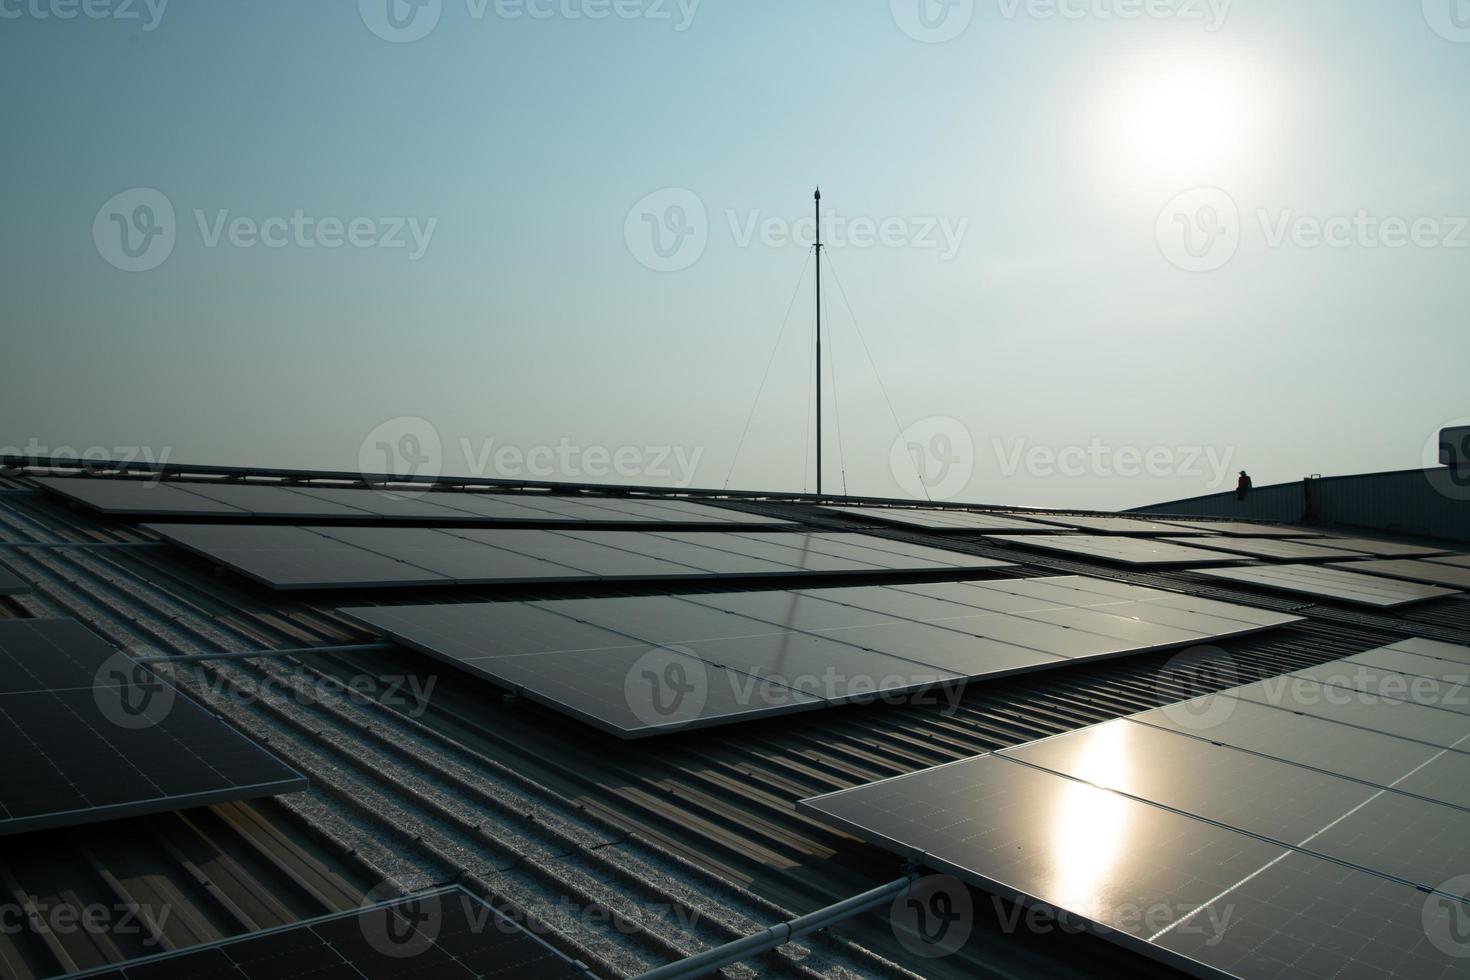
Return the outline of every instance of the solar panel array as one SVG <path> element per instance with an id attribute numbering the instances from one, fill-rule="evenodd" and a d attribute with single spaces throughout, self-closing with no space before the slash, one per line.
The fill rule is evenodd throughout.
<path id="1" fill-rule="evenodd" d="M 1470 568 L 1426 560 L 1390 559 L 1355 562 L 1334 567 L 1348 567 L 1355 571 L 1385 577 L 1431 584 L 1458 589 L 1470 589 Z"/>
<path id="2" fill-rule="evenodd" d="M 882 507 L 827 507 L 823 509 L 856 517 L 937 532 L 966 531 L 970 532 L 1007 531 L 1014 533 L 1060 533 L 1063 529 L 1055 525 L 1041 524 L 1014 516 L 991 513 L 941 509 Z"/>
<path id="3" fill-rule="evenodd" d="M 217 978 L 233 980 L 377 980 L 381 978 L 433 977 L 472 980 L 535 977 L 551 980 L 590 976 L 586 967 L 560 954 L 531 932 L 458 885 L 426 894 L 409 896 L 299 923 L 140 959 L 73 975 L 79 980 L 158 980 L 165 978 Z"/>
<path id="4" fill-rule="evenodd" d="M 341 611 L 382 635 L 618 735 L 632 738 L 941 687 L 954 694 L 968 681 L 1087 660 L 1219 640 L 1297 621 L 1295 617 L 1151 589 L 1080 577 L 679 596 L 357 608 Z"/>
<path id="5" fill-rule="evenodd" d="M 1445 564 L 1459 567 L 1470 568 L 1470 555 L 1457 554 L 1427 558 L 1431 562 Z"/>
<path id="6" fill-rule="evenodd" d="M 1068 534 L 1049 536 L 1017 536 L 996 534 L 985 536 L 995 542 L 1029 548 L 1063 553 L 1110 563 L 1137 566 L 1157 566 L 1191 564 L 1237 564 L 1242 558 L 1181 543 L 1121 535 L 1100 535 Z"/>
<path id="7" fill-rule="evenodd" d="M 0 563 L 0 596 L 17 595 L 25 594 L 31 591 L 28 583 L 23 580 L 6 565 Z"/>
<path id="8" fill-rule="evenodd" d="M 310 521 L 315 520 L 387 521 L 443 525 L 466 524 L 575 524 L 703 526 L 740 525 L 793 525 L 793 522 L 678 499 L 568 496 L 537 493 L 497 493 L 442 491 L 412 492 L 363 488 L 186 482 L 159 483 L 134 480 L 67 478 L 37 478 L 42 487 L 109 515 Z"/>
<path id="9" fill-rule="evenodd" d="M 1454 590 L 1416 583 L 1400 581 L 1350 571 L 1358 563 L 1348 563 L 1337 565 L 1258 565 L 1223 569 L 1201 568 L 1190 569 L 1191 573 L 1283 592 L 1338 600 L 1352 604 L 1387 609 L 1457 594 Z"/>
<path id="10" fill-rule="evenodd" d="M 1416 673 L 1397 676 L 1436 682 L 1470 674 L 1470 648 L 1413 640 L 1291 676 L 1271 679 L 961 762 L 803 801 L 798 807 L 863 838 L 1023 902 L 1056 910 L 1110 930 L 1105 935 L 1178 968 L 1230 977 L 1446 977 L 1467 972 L 1470 879 L 1455 876 L 1470 860 L 1470 714 L 1435 703 L 1422 690 L 1415 701 L 1362 693 L 1385 683 L 1336 682 L 1380 663 Z"/>
<path id="11" fill-rule="evenodd" d="M 1343 550 L 1321 546 L 1317 541 L 1302 542 L 1273 538 L 1257 538 L 1217 536 L 1206 538 L 1187 538 L 1179 542 L 1190 546 L 1260 558 L 1295 562 L 1321 559 L 1341 561 L 1348 554 Z"/>
<path id="12" fill-rule="evenodd" d="M 145 525 L 161 537 L 278 590 L 327 589 L 732 578 L 988 571 L 1009 563 L 859 534 L 836 532 L 653 532 L 508 529 L 260 526 L 259 525 Z"/>
<path id="13" fill-rule="evenodd" d="M 0 835 L 305 790 L 307 781 L 180 692 L 73 620 L 61 619 L 0 619 L 0 743 L 7 747 L 4 779 L 0 779 Z"/>

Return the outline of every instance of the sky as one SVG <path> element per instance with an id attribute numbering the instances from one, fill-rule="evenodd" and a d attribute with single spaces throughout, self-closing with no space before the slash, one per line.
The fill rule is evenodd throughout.
<path id="1" fill-rule="evenodd" d="M 813 186 L 823 188 L 823 487 L 828 493 L 1113 510 L 1229 489 L 1242 468 L 1261 486 L 1303 477 L 1420 467 L 1439 429 L 1465 419 L 1470 273 L 1470 2 L 1462 0 L 561 0 L 0 0 L 0 81 L 5 90 L 4 341 L 0 449 L 218 464 L 783 491 L 815 489 Z"/>

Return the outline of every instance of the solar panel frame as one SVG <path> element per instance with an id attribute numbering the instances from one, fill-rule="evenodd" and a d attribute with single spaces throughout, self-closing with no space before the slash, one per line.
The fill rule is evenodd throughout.
<path id="1" fill-rule="evenodd" d="M 12 754 L 0 792 L 0 837 L 10 835 L 297 792 L 309 788 L 304 777 L 152 671 L 132 662 L 74 619 L 0 619 L 0 734 L 9 746 L 26 748 Z M 133 706 L 135 692 L 153 692 Z"/>
<path id="2" fill-rule="evenodd" d="M 1470 568 L 1470 555 L 1456 554 L 1450 555 L 1433 555 L 1425 556 L 1425 560 L 1434 563 L 1449 565 L 1453 567 Z"/>
<path id="3" fill-rule="evenodd" d="M 1429 560 L 1439 560 L 1435 556 L 1445 555 L 1445 550 L 1397 542 L 1381 541 L 1373 539 L 1342 537 L 1333 535 L 1308 539 L 1305 543 L 1358 555 L 1367 555 L 1385 558 L 1398 557 L 1423 557 Z"/>
<path id="4" fill-rule="evenodd" d="M 1044 524 L 1049 524 L 1097 535 L 1136 535 L 1158 537 L 1199 535 L 1198 529 L 1184 528 L 1168 523 L 1133 517 L 1082 515 L 1067 516 L 1047 514 L 1014 514 L 1006 512 L 1007 516 L 1014 516 Z"/>
<path id="5" fill-rule="evenodd" d="M 1220 521 L 1161 519 L 1158 523 L 1186 528 L 1196 531 L 1205 531 L 1215 535 L 1236 536 L 1251 538 L 1271 537 L 1276 538 L 1302 538 L 1311 536 L 1298 529 L 1266 524 L 1236 521 Z"/>
<path id="6" fill-rule="evenodd" d="M 1418 637 L 1413 637 L 1381 648 L 1388 650 L 1398 650 L 1455 662 L 1463 664 L 1470 664 L 1470 647 L 1462 645 L 1430 640 Z"/>

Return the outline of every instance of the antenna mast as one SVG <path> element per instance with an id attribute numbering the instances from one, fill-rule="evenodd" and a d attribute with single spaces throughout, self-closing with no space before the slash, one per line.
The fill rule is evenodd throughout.
<path id="1" fill-rule="evenodd" d="M 816 347 L 815 356 L 816 378 L 815 390 L 816 396 L 816 491 L 819 498 L 822 493 L 822 403 L 821 312 L 822 291 L 821 284 L 821 257 L 822 253 L 820 213 L 821 194 L 819 186 L 814 194 L 815 210 L 816 299 Z"/>

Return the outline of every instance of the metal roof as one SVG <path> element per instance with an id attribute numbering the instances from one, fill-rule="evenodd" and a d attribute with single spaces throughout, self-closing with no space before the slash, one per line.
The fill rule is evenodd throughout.
<path id="1" fill-rule="evenodd" d="M 1304 623 L 1225 643 L 1192 658 L 1187 671 L 1168 653 L 1127 658 L 970 686 L 958 704 L 867 704 L 626 745 L 403 650 L 214 662 L 158 669 L 309 777 L 310 792 L 0 840 L 0 900 L 35 912 L 30 928 L 0 932 L 0 974 L 42 978 L 353 908 L 366 896 L 461 883 L 603 976 L 632 975 L 886 883 L 904 871 L 891 857 L 795 812 L 801 798 L 940 764 L 1360 651 L 1412 635 L 1470 644 L 1470 600 L 1458 596 L 1387 614 L 1263 595 L 1178 572 L 1122 570 L 1081 559 L 1024 552 L 980 539 L 869 525 L 796 498 L 765 495 L 729 505 L 831 528 L 852 528 L 1026 563 L 1008 574 L 1087 574 L 1302 614 Z M 24 472 L 0 480 L 0 553 L 35 593 L 0 599 L 0 615 L 73 615 L 120 646 L 167 654 L 353 644 L 370 640 L 332 609 L 384 599 L 382 595 L 281 595 L 251 584 L 151 540 L 133 524 L 92 515 L 32 489 Z M 1161 977 L 1169 972 L 1092 936 L 1007 928 L 1004 908 L 980 900 L 975 930 L 963 951 L 939 961 L 919 958 L 898 942 L 883 913 L 871 913 L 728 969 L 736 976 L 1088 976 L 1106 970 Z M 42 929 L 47 909 L 69 903 L 114 909 L 107 928 L 89 931 Z M 598 590 L 414 590 L 414 601 L 609 594 Z M 118 909 L 142 909 L 141 929 L 123 930 Z"/>

